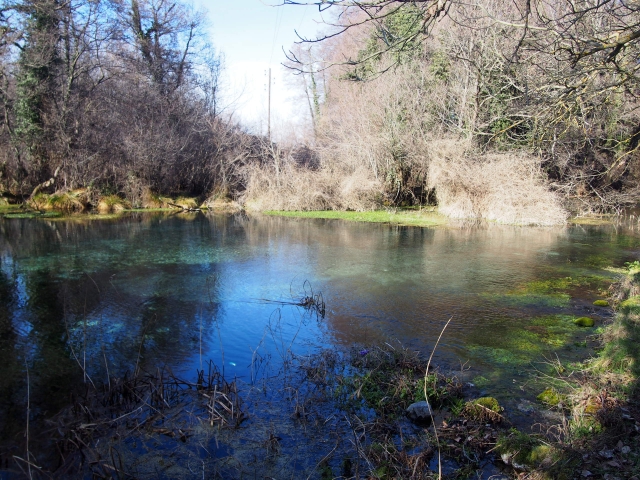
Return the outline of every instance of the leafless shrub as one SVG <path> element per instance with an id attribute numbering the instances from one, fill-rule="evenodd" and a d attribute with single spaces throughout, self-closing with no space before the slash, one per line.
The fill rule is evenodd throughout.
<path id="1" fill-rule="evenodd" d="M 257 165 L 250 167 L 246 191 L 243 197 L 243 202 L 247 208 L 258 210 L 353 210 L 360 211 L 376 208 L 381 185 L 373 179 L 365 169 L 360 169 L 348 174 L 326 168 L 315 170 L 297 166 L 291 162 L 281 167 L 280 174 L 275 174 L 273 167 Z"/>
<path id="2" fill-rule="evenodd" d="M 494 154 L 473 156 L 472 151 L 465 149 L 465 145 L 452 139 L 433 143 L 429 180 L 429 185 L 435 189 L 440 212 L 453 218 L 475 218 L 496 221 L 500 223 L 535 225 L 551 225 L 564 223 L 567 216 L 558 196 L 551 191 L 545 183 L 540 167 L 540 160 L 527 155 L 509 154 Z"/>

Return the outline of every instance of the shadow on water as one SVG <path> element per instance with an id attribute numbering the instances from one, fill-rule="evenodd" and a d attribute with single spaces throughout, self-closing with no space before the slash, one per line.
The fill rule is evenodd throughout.
<path id="1" fill-rule="evenodd" d="M 531 371 L 548 369 L 544 359 L 559 356 L 569 362 L 583 358 L 589 351 L 589 330 L 573 325 L 575 317 L 591 315 L 599 326 L 609 313 L 592 305 L 616 274 L 604 269 L 637 258 L 637 232 L 610 227 L 528 228 L 492 226 L 457 229 L 432 229 L 269 217 L 139 214 L 107 222 L 0 219 L 0 360 L 2 437 L 17 446 L 3 450 L 3 461 L 24 450 L 25 401 L 26 397 L 25 364 L 31 372 L 30 391 L 33 426 L 50 417 L 68 403 L 69 393 L 83 391 L 86 380 L 79 363 L 94 382 L 104 384 L 109 374 L 121 377 L 137 363 L 147 372 L 165 364 L 180 378 L 191 378 L 209 357 L 228 377 L 255 388 L 254 367 L 285 365 L 284 350 L 303 356 L 317 347 L 349 349 L 355 345 L 397 341 L 428 356 L 443 325 L 453 317 L 434 360 L 469 384 L 467 395 L 495 395 L 522 424 L 535 422 L 537 413 L 531 406 L 539 387 L 531 381 Z M 301 304 L 307 280 L 326 302 L 326 318 L 321 322 L 300 319 Z M 258 428 L 262 439 L 285 435 L 264 421 Z M 203 451 L 218 450 L 210 442 Z M 295 443 L 295 431 L 289 432 L 289 441 Z"/>

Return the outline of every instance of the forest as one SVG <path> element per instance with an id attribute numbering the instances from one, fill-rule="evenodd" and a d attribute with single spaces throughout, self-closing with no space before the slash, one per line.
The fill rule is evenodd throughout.
<path id="1" fill-rule="evenodd" d="M 79 192 L 87 199 L 82 205 L 96 204 L 100 196 L 117 195 L 135 206 L 151 206 L 160 195 L 232 200 L 248 210 L 366 210 L 432 204 L 453 218 L 483 218 L 507 223 L 562 224 L 569 214 L 617 211 L 638 201 L 640 122 L 637 109 L 640 5 L 616 0 L 480 0 L 471 3 L 457 0 L 283 1 L 279 9 L 314 4 L 331 18 L 318 38 L 304 39 L 290 49 L 287 63 L 307 101 L 312 126 L 303 141 L 277 143 L 238 124 L 219 106 L 220 56 L 208 41 L 203 16 L 187 4 L 153 0 L 70 0 L 32 0 L 20 2 L 1 1 L 0 99 L 3 113 L 0 134 L 0 190 L 7 199 L 29 200 L 40 194 Z"/>

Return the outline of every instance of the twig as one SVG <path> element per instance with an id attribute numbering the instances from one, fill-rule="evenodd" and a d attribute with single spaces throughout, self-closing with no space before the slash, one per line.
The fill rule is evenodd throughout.
<path id="1" fill-rule="evenodd" d="M 427 388 L 427 381 L 430 364 L 436 349 L 443 334 L 446 329 L 453 318 L 451 316 L 442 329 L 438 338 L 433 348 L 427 363 L 424 380 L 424 391 L 425 399 L 428 403 Z M 433 416 L 432 408 L 429 405 L 429 411 L 432 423 L 434 427 L 434 432 L 438 449 L 438 479 L 441 480 L 442 478 L 441 448 L 440 448 L 437 430 Z"/>
<path id="2" fill-rule="evenodd" d="M 29 441 L 29 433 L 30 411 L 30 380 L 28 362 L 25 360 L 26 373 L 27 377 L 27 405 L 26 428 L 25 434 L 26 440 L 26 452 L 28 471 L 29 478 L 32 479 L 31 464 L 30 460 Z"/>

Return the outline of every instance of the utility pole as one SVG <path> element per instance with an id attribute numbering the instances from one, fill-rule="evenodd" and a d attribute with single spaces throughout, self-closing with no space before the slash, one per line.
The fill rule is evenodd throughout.
<path id="1" fill-rule="evenodd" d="M 271 131 L 270 126 L 271 116 L 270 111 L 271 113 L 271 68 L 269 68 L 268 72 L 268 140 L 271 141 Z"/>

